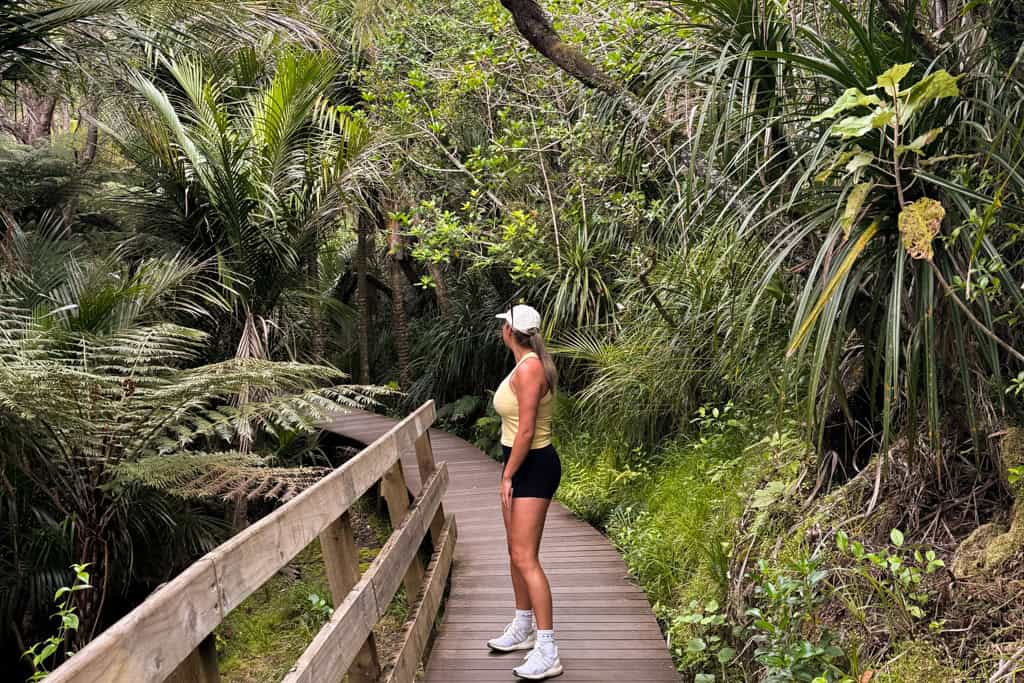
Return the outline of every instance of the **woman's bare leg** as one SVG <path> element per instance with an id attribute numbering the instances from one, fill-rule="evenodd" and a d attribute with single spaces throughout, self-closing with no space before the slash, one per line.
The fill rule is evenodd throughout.
<path id="1" fill-rule="evenodd" d="M 553 628 L 552 600 L 549 582 L 539 562 L 539 549 L 547 511 L 551 501 L 543 498 L 513 498 L 508 526 L 509 532 L 509 544 L 513 574 L 517 572 L 524 585 L 533 610 L 538 629 L 549 630 Z"/>
<path id="2" fill-rule="evenodd" d="M 511 529 L 512 525 L 511 518 L 511 510 L 502 505 L 502 511 L 506 534 L 507 543 L 510 557 L 510 570 L 514 593 L 516 609 L 523 610 L 532 610 L 530 597 L 525 579 L 519 571 L 516 564 L 511 560 L 513 553 L 512 548 L 513 546 Z"/>

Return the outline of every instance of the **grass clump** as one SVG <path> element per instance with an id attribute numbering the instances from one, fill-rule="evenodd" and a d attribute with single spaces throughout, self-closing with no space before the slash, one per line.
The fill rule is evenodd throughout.
<path id="1" fill-rule="evenodd" d="M 216 632 L 222 680 L 240 683 L 258 683 L 280 680 L 296 661 L 326 619 L 310 599 L 311 595 L 319 596 L 330 603 L 330 592 L 318 543 L 312 543 L 289 564 L 289 572 L 276 575 L 228 615 Z"/>
<path id="2" fill-rule="evenodd" d="M 961 683 L 969 680 L 966 674 L 942 663 L 940 654 L 932 645 L 922 641 L 914 641 L 901 644 L 898 648 L 898 655 L 891 661 L 880 669 L 876 679 L 877 683 Z"/>

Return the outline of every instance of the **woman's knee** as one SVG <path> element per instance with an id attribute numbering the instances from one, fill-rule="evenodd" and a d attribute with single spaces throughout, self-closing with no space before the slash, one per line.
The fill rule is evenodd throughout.
<path id="1" fill-rule="evenodd" d="M 521 548 L 512 546 L 510 549 L 510 557 L 512 563 L 521 573 L 535 568 L 540 565 L 536 554 L 531 548 Z"/>

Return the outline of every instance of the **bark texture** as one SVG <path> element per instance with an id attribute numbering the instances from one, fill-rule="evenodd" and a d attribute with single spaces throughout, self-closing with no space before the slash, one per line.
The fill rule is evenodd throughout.
<path id="1" fill-rule="evenodd" d="M 357 330 L 360 368 L 359 373 L 359 381 L 363 384 L 370 384 L 369 343 L 370 325 L 368 270 L 369 252 L 373 229 L 372 216 L 364 210 L 360 215 L 357 225 L 357 241 L 356 264 L 357 283 L 356 292 L 358 315 L 358 325 Z"/>
<path id="2" fill-rule="evenodd" d="M 402 390 L 407 390 L 411 384 L 410 361 L 410 344 L 408 332 L 408 324 L 405 307 L 405 290 L 401 262 L 406 259 L 405 245 L 398 221 L 389 217 L 388 222 L 389 247 L 388 251 L 391 282 L 393 324 L 399 373 L 399 385 Z"/>
<path id="3" fill-rule="evenodd" d="M 49 139 L 57 104 L 57 98 L 26 84 L 18 84 L 15 94 L 16 107 L 12 112 L 0 101 L 0 129 L 9 133 L 21 144 L 30 145 L 40 140 Z"/>
<path id="4" fill-rule="evenodd" d="M 591 62 L 576 48 L 564 42 L 554 29 L 545 12 L 535 0 L 501 0 L 502 4 L 511 14 L 519 32 L 534 48 L 554 64 L 571 76 L 585 85 L 611 95 L 621 95 L 625 90 L 624 86 L 611 77 Z"/>

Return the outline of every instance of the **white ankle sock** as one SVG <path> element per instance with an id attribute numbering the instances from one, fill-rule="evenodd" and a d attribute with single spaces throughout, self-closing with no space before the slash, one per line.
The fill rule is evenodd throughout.
<path id="1" fill-rule="evenodd" d="M 525 610 L 515 609 L 515 623 L 517 627 L 527 632 L 533 631 L 533 622 L 534 614 L 532 610 Z"/>
<path id="2" fill-rule="evenodd" d="M 542 649 L 543 652 L 548 653 L 556 652 L 557 648 L 556 648 L 553 629 L 545 630 L 538 629 L 536 633 L 536 646 Z"/>

